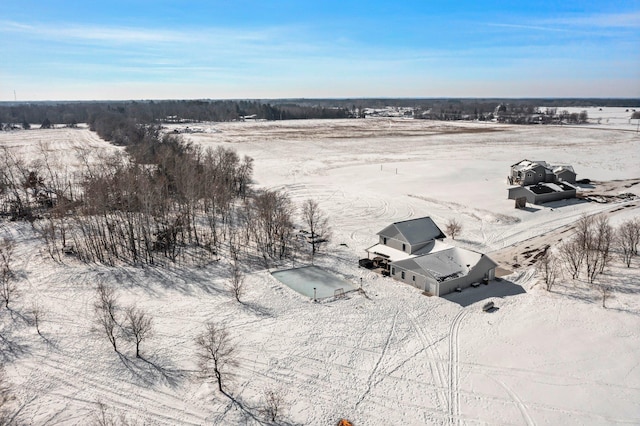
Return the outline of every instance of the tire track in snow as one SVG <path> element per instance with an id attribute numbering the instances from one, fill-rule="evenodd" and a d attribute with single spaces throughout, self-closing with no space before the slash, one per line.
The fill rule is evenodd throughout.
<path id="1" fill-rule="evenodd" d="M 396 323 L 398 315 L 400 311 L 396 310 L 386 341 L 382 351 L 375 365 L 368 378 L 367 383 L 367 388 L 356 403 L 355 408 L 357 409 L 358 407 L 370 392 L 373 385 L 373 379 L 378 370 L 382 360 L 384 358 L 390 343 L 391 338 L 395 330 Z"/>
<path id="2" fill-rule="evenodd" d="M 553 383 L 553 385 L 560 386 L 593 385 L 605 386 L 611 388 L 632 391 L 639 391 L 640 387 L 627 386 L 616 383 L 611 383 L 599 380 L 587 379 L 583 377 L 579 377 L 568 375 L 538 371 L 531 369 L 508 367 L 469 362 L 459 363 L 475 370 L 484 370 L 483 373 L 498 373 L 502 375 L 507 375 L 511 377 L 525 378 L 530 380 L 535 379 L 546 378 L 550 380 L 569 380 L 573 382 L 560 384 Z"/>
<path id="3" fill-rule="evenodd" d="M 449 337 L 449 415 L 450 423 L 458 423 L 457 418 L 460 414 L 459 370 L 458 372 L 459 353 L 458 335 L 461 321 L 467 313 L 465 310 L 460 310 L 451 323 Z"/>
<path id="4" fill-rule="evenodd" d="M 182 398 L 173 393 L 160 390 L 157 386 L 148 386 L 136 384 L 131 388 L 120 386 L 115 386 L 110 383 L 113 377 L 103 377 L 102 380 L 87 373 L 85 369 L 73 365 L 69 363 L 63 365 L 55 361 L 44 358 L 38 361 L 39 367 L 31 372 L 37 379 L 32 385 L 34 389 L 45 395 L 50 393 L 62 396 L 67 400 L 79 402 L 86 406 L 88 410 L 99 401 L 120 412 L 133 413 L 140 417 L 155 421 L 159 424 L 175 424 L 177 414 L 181 423 L 195 425 L 201 424 L 202 418 L 197 416 L 193 406 L 189 407 Z M 73 394 L 65 396 L 65 390 Z M 51 384 L 43 389 L 43 384 Z"/>
<path id="5" fill-rule="evenodd" d="M 515 392 L 508 386 L 502 381 L 492 376 L 485 375 L 503 387 L 509 395 L 513 402 L 518 408 L 522 415 L 527 425 L 532 426 L 536 425 L 529 413 L 527 407 Z"/>
<path id="6" fill-rule="evenodd" d="M 441 407 L 445 407 L 448 405 L 447 392 L 445 391 L 446 383 L 445 373 L 442 371 L 439 354 L 436 350 L 434 346 L 442 340 L 445 339 L 434 340 L 429 333 L 419 326 L 414 317 L 408 313 L 405 313 L 412 327 L 416 332 L 423 346 L 429 353 L 429 360 L 430 358 L 429 366 L 432 376 L 436 382 L 437 389 L 441 389 L 438 393 L 438 402 Z"/>

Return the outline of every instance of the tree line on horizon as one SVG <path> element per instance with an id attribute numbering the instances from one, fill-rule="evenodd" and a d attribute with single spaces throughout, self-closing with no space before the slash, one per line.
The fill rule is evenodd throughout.
<path id="1" fill-rule="evenodd" d="M 413 117 L 437 120 L 491 120 L 502 104 L 506 108 L 506 117 L 519 117 L 508 121 L 516 123 L 527 124 L 524 116 L 534 114 L 541 105 L 561 112 L 564 107 L 640 107 L 640 99 L 566 99 L 562 98 L 526 99 L 474 98 L 347 98 L 343 99 L 280 99 L 258 100 L 183 100 L 42 102 L 0 102 L 0 122 L 3 128 L 23 127 L 28 128 L 35 123 L 45 128 L 55 125 L 64 125 L 72 127 L 79 123 L 89 123 L 98 121 L 126 119 L 145 124 L 180 121 L 185 122 L 211 121 L 216 122 L 237 121 L 248 117 L 264 120 L 363 118 L 365 109 L 396 108 L 411 108 L 414 112 Z"/>
<path id="2" fill-rule="evenodd" d="M 79 123 L 89 123 L 109 118 L 113 120 L 129 119 L 137 123 L 147 124 L 169 122 L 178 120 L 188 122 L 208 121 L 221 122 L 242 120 L 246 117 L 265 120 L 307 119 L 316 118 L 350 118 L 350 111 L 345 108 L 337 107 L 299 105 L 294 103 L 273 104 L 268 102 L 252 100 L 168 100 L 166 101 L 125 101 L 83 102 L 32 102 L 0 104 L 0 123 L 25 127 L 35 124 L 56 125 L 64 125 L 72 127 Z"/>

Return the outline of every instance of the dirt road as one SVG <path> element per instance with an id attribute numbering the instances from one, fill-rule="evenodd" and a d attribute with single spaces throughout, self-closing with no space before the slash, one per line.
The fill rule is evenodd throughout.
<path id="1" fill-rule="evenodd" d="M 575 227 L 571 224 L 564 226 L 495 251 L 487 254 L 498 264 L 496 271 L 496 276 L 502 276 L 507 275 L 519 269 L 534 265 L 539 257 L 543 255 L 547 248 L 555 245 L 573 234 Z M 640 218 L 640 200 L 637 194 L 640 190 L 640 179 L 625 180 L 602 182 L 593 182 L 594 190 L 585 193 L 586 198 L 595 202 L 610 203 L 610 209 L 598 214 L 603 214 L 611 217 L 624 211 L 634 210 L 636 215 Z M 635 198 L 630 195 L 620 195 L 623 194 L 634 194 Z"/>

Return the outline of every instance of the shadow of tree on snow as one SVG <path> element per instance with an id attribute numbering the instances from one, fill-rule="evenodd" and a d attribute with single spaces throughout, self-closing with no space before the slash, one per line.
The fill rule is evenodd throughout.
<path id="1" fill-rule="evenodd" d="M 158 383 L 162 383 L 174 388 L 179 386 L 188 376 L 189 372 L 175 368 L 169 359 L 156 354 L 144 356 L 137 358 L 133 357 L 131 358 L 122 353 L 118 352 L 118 356 L 121 363 L 121 368 L 125 370 L 135 379 L 140 381 L 146 386 L 151 386 Z"/>

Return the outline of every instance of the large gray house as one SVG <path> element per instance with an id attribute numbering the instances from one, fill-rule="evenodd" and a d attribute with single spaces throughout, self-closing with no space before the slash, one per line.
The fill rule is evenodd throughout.
<path id="1" fill-rule="evenodd" d="M 369 259 L 373 258 L 375 264 L 387 271 L 392 278 L 414 286 L 432 295 L 440 296 L 469 287 L 473 284 L 494 279 L 497 264 L 486 255 L 446 244 L 442 240 L 446 237 L 429 216 L 391 224 L 378 233 L 379 243 L 367 249 Z"/>
<path id="2" fill-rule="evenodd" d="M 518 186 L 513 186 L 508 189 L 508 199 L 512 199 L 516 200 L 516 207 L 524 207 L 525 201 L 534 204 L 541 204 L 547 202 L 576 197 L 577 189 L 574 185 L 576 181 L 576 174 L 572 166 L 568 165 L 563 165 L 553 166 L 544 161 L 534 161 L 524 160 L 512 165 L 508 179 L 509 184 Z"/>

